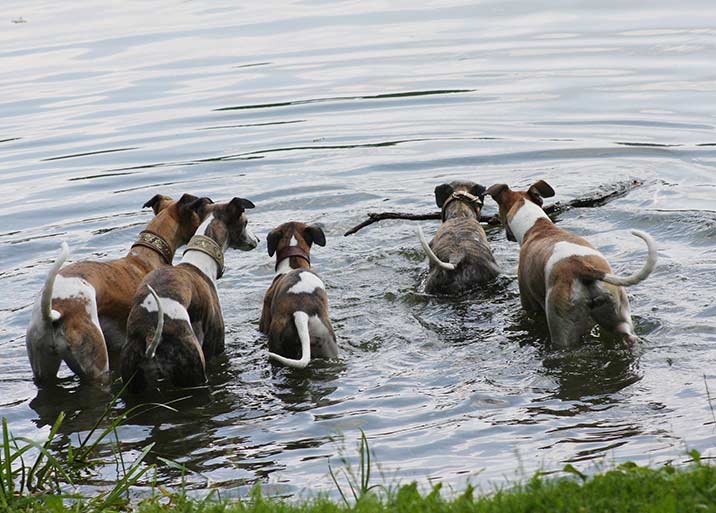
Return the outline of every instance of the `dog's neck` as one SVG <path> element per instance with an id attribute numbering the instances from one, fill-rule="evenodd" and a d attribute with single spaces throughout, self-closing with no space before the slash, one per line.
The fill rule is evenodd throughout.
<path id="1" fill-rule="evenodd" d="M 214 283 L 220 276 L 223 270 L 216 258 L 202 251 L 190 247 L 185 251 L 182 259 L 182 263 L 188 263 L 197 268 Z M 202 235 L 214 241 L 221 249 L 222 255 L 228 247 L 228 232 L 224 223 L 217 219 L 211 214 L 196 231 L 196 235 Z"/>
<path id="2" fill-rule="evenodd" d="M 475 218 L 479 219 L 480 213 L 480 209 L 475 208 L 460 200 L 452 200 L 444 208 L 442 213 L 443 221 L 447 221 L 449 219 L 464 217 L 465 218 Z"/>
<path id="3" fill-rule="evenodd" d="M 509 227 L 518 243 L 521 245 L 526 234 L 535 224 L 540 219 L 546 219 L 551 223 L 550 219 L 541 207 L 530 201 L 526 200 L 522 200 L 522 204 L 517 206 L 517 209 L 509 222 Z"/>
<path id="4" fill-rule="evenodd" d="M 310 257 L 308 253 L 297 245 L 291 245 L 283 248 L 277 252 L 276 271 L 276 276 L 282 275 L 299 268 L 310 269 Z"/>

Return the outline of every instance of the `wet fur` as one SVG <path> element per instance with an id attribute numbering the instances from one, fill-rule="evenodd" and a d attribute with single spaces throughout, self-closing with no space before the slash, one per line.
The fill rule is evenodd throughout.
<path id="1" fill-rule="evenodd" d="M 310 269 L 310 264 L 301 258 L 291 256 L 286 259 L 291 268 L 288 272 L 276 275 L 265 295 L 260 323 L 260 330 L 268 335 L 270 353 L 274 353 L 298 361 L 301 357 L 301 344 L 295 322 L 294 313 L 300 311 L 305 313 L 309 316 L 310 345 L 312 357 L 333 358 L 339 354 L 335 336 L 328 313 L 328 299 L 324 288 L 316 288 L 310 293 L 293 293 L 288 291 L 301 281 L 300 275 L 305 272 L 318 276 L 314 271 Z M 325 246 L 325 239 L 322 231 L 316 232 L 317 228 L 301 223 L 284 223 L 268 235 L 268 251 L 270 256 L 289 245 L 297 245 L 309 254 L 313 242 Z M 321 323 L 322 327 L 312 320 L 314 316 Z"/>
<path id="2" fill-rule="evenodd" d="M 479 221 L 480 209 L 473 209 L 458 201 L 452 201 L 448 206 L 446 212 L 447 218 L 440 226 L 435 236 L 430 243 L 430 247 L 440 261 L 456 265 L 454 270 L 445 269 L 431 260 L 425 287 L 426 292 L 430 294 L 460 294 L 497 277 L 500 271 L 492 253 L 484 230 Z M 473 182 L 455 181 L 447 184 L 436 187 L 436 203 L 442 208 L 447 193 L 465 191 L 482 198 L 485 188 Z"/>
<path id="3" fill-rule="evenodd" d="M 26 343 L 35 381 L 39 384 L 50 384 L 54 382 L 60 363 L 64 360 L 75 374 L 85 381 L 95 383 L 107 383 L 109 379 L 109 352 L 120 348 L 124 340 L 126 322 L 136 288 L 147 273 L 166 264 L 156 252 L 144 247 L 133 247 L 126 257 L 106 262 L 82 261 L 64 267 L 58 272 L 61 277 L 83 280 L 93 297 L 90 305 L 87 300 L 76 297 L 59 298 L 53 297 L 51 303 L 52 315 L 58 317 L 52 321 L 47 320 L 42 310 L 47 308 L 37 305 L 48 302 L 42 298 L 53 294 L 45 288 L 38 299 L 26 334 Z M 164 237 L 174 249 L 187 242 L 203 219 L 203 211 L 210 200 L 186 194 L 176 202 L 167 196 L 156 195 L 143 206 L 153 208 L 155 216 L 146 228 Z M 93 321 L 92 315 L 96 315 L 101 331 Z"/>

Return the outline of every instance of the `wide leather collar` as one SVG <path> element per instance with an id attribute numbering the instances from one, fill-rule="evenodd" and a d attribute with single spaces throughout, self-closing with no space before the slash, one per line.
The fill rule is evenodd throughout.
<path id="1" fill-rule="evenodd" d="M 136 241 L 132 245 L 132 247 L 139 246 L 145 247 L 153 250 L 160 255 L 166 264 L 171 265 L 173 260 L 174 250 L 168 242 L 164 238 L 157 234 L 148 230 L 143 230 L 139 235 Z"/>
<path id="2" fill-rule="evenodd" d="M 224 254 L 223 250 L 215 240 L 207 236 L 198 234 L 199 235 L 194 235 L 187 245 L 184 254 L 190 250 L 202 252 L 211 257 L 217 263 L 217 274 L 216 279 L 222 278 L 224 271 Z"/>
<path id="3" fill-rule="evenodd" d="M 285 259 L 291 257 L 297 257 L 303 259 L 310 264 L 310 257 L 308 253 L 299 246 L 286 246 L 278 251 L 277 254 L 275 269 L 277 270 L 280 262 Z"/>

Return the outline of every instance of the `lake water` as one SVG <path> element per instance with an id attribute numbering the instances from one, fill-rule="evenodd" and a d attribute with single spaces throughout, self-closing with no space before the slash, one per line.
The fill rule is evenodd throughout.
<path id="1" fill-rule="evenodd" d="M 0 415 L 7 417 L 15 434 L 42 439 L 60 410 L 68 413 L 57 448 L 87 431 L 105 407 L 112 393 L 80 385 L 65 368 L 59 388 L 39 392 L 33 383 L 23 341 L 32 303 L 63 240 L 70 244 L 73 260 L 121 257 L 151 215 L 139 207 L 153 195 L 189 192 L 222 201 L 238 194 L 257 203 L 250 222 L 263 241 L 256 251 L 227 253 L 228 270 L 218 285 L 227 327 L 227 354 L 211 364 L 210 386 L 175 405 L 179 413 L 160 410 L 132 419 L 118 431 L 129 457 L 150 442 L 157 443 L 148 460 L 159 464 L 159 482 L 176 485 L 181 477 L 156 458 L 172 458 L 197 473 L 186 477 L 192 487 L 214 486 L 239 494 L 256 481 L 283 495 L 332 488 L 327 460 L 340 467 L 339 452 L 354 458 L 359 431 L 364 429 L 387 482 L 440 480 L 458 488 L 469 481 L 482 486 L 571 463 L 581 469 L 627 460 L 653 464 L 688 461 L 687 450 L 712 451 L 716 426 L 706 387 L 716 394 L 716 7 L 712 1 L 560 2 L 496 1 L 472 3 L 371 1 L 262 3 L 237 8 L 236 2 L 5 2 L 0 24 L 0 347 Z M 520 186 L 546 178 L 562 200 L 592 194 L 599 186 L 639 177 L 645 185 L 602 208 L 571 210 L 559 217 L 559 225 L 589 238 L 621 273 L 640 268 L 645 258 L 643 243 L 629 234 L 631 228 L 647 230 L 658 240 L 660 264 L 649 280 L 628 290 L 641 345 L 632 353 L 604 336 L 564 352 L 545 348 L 545 323 L 529 321 L 520 310 L 516 273 L 518 249 L 498 228 L 488 228 L 488 237 L 504 275 L 493 285 L 457 300 L 438 299 L 419 292 L 427 265 L 410 222 L 383 221 L 345 239 L 341 234 L 371 211 L 434 212 L 433 188 L 442 182 L 461 178 Z M 342 357 L 298 372 L 270 366 L 265 339 L 257 330 L 262 297 L 274 273 L 264 242 L 267 231 L 287 219 L 324 223 L 328 245 L 313 251 L 314 265 L 326 282 Z M 113 463 L 87 478 L 87 486 L 102 485 L 116 475 Z M 120 414 L 135 403 L 120 401 L 112 413 Z M 166 401 L 186 395 L 185 391 L 151 399 Z M 421 226 L 431 235 L 438 225 L 426 220 Z"/>

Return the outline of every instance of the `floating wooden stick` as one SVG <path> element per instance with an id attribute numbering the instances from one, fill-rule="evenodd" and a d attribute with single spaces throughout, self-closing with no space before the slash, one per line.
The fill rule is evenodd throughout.
<path id="1" fill-rule="evenodd" d="M 615 199 L 623 196 L 644 183 L 639 180 L 630 180 L 628 181 L 618 182 L 610 186 L 602 186 L 596 195 L 577 198 L 564 203 L 559 202 L 544 206 L 544 211 L 552 217 L 573 208 L 585 208 L 601 206 Z M 388 219 L 413 220 L 439 220 L 443 217 L 440 211 L 423 214 L 419 214 L 400 212 L 372 212 L 367 214 L 368 219 L 364 221 L 345 232 L 344 236 L 349 236 L 376 222 Z M 479 220 L 490 225 L 497 225 L 501 222 L 497 216 L 483 216 Z"/>

